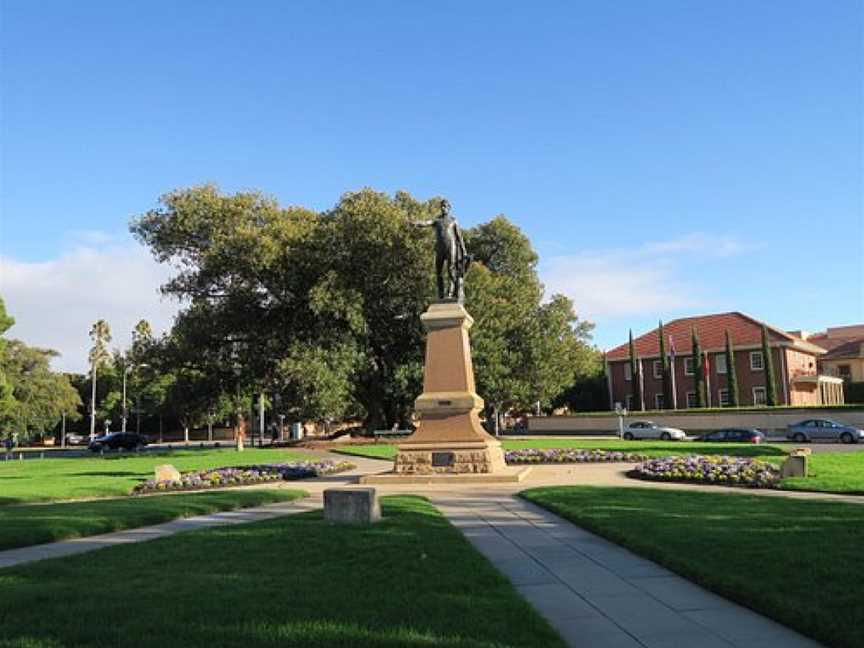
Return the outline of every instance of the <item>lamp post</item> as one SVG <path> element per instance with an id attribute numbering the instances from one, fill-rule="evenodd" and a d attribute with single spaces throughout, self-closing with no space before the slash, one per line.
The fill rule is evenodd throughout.
<path id="1" fill-rule="evenodd" d="M 121 431 L 125 434 L 127 427 L 127 375 L 136 367 L 148 367 L 149 365 L 145 363 L 142 363 L 137 365 L 131 364 L 126 366 L 123 373 L 122 390 L 122 426 Z"/>

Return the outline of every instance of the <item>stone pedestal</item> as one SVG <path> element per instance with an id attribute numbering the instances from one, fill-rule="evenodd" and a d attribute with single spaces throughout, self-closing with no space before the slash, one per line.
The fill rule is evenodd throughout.
<path id="1" fill-rule="evenodd" d="M 324 489 L 324 511 L 325 519 L 329 522 L 339 524 L 369 524 L 377 522 L 381 519 L 380 505 L 374 488 L 353 487 Z"/>
<path id="2" fill-rule="evenodd" d="M 419 428 L 399 446 L 393 472 L 402 475 L 468 474 L 487 474 L 503 471 L 506 467 L 500 442 L 486 432 L 479 421 L 478 413 L 483 407 L 483 401 L 476 393 L 468 332 L 474 321 L 461 304 L 453 302 L 441 302 L 432 304 L 420 318 L 427 332 L 423 393 L 415 400 L 415 409 L 420 418 Z"/>

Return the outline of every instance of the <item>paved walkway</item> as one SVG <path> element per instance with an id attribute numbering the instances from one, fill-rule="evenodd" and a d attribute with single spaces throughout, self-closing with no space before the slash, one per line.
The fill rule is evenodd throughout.
<path id="1" fill-rule="evenodd" d="M 573 648 L 788 648 L 816 648 L 820 645 L 781 625 L 711 593 L 665 569 L 521 499 L 507 495 L 456 494 L 431 496 L 432 501 L 547 619 Z"/>
<path id="2" fill-rule="evenodd" d="M 506 575 L 525 598 L 548 619 L 569 645 L 575 648 L 734 648 L 819 648 L 816 643 L 764 617 L 709 592 L 663 568 L 515 496 L 516 492 L 536 486 L 576 484 L 706 490 L 691 485 L 641 482 L 624 477 L 628 466 L 607 464 L 534 467 L 527 480 L 517 484 L 378 486 L 379 494 L 408 493 L 426 495 L 502 573 Z M 311 496 L 301 500 L 188 518 L 153 526 L 0 552 L 0 568 L 90 551 L 109 546 L 140 542 L 191 530 L 258 521 L 321 508 L 324 488 L 356 482 L 358 475 L 387 471 L 393 463 L 351 456 L 357 468 L 347 473 L 280 485 L 284 488 L 304 488 Z M 783 497 L 862 502 L 863 498 L 772 491 Z M 728 491 L 737 494 L 770 493 L 718 487 L 710 492 Z M 329 458 L 346 459 L 340 454 Z"/>
<path id="3" fill-rule="evenodd" d="M 216 513 L 180 519 L 156 525 L 20 548 L 0 552 L 0 568 L 9 567 L 49 558 L 55 558 L 87 552 L 111 546 L 141 542 L 172 535 L 177 533 L 219 526 L 249 523 L 321 508 L 322 504 L 320 498 L 311 497 L 293 501 L 266 505 L 258 507 Z"/>

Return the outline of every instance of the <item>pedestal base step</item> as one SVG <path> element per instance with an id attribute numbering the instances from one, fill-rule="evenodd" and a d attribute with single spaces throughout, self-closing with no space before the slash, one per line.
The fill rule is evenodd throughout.
<path id="1" fill-rule="evenodd" d="M 359 481 L 360 484 L 379 485 L 420 484 L 426 485 L 445 484 L 479 484 L 516 483 L 523 481 L 530 472 L 532 467 L 518 466 L 516 467 L 508 467 L 494 473 L 460 473 L 412 474 L 400 474 L 393 472 L 362 476 Z"/>

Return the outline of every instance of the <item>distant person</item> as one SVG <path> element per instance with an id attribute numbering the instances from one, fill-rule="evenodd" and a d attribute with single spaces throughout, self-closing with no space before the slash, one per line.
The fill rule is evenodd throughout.
<path id="1" fill-rule="evenodd" d="M 14 445 L 14 442 L 10 434 L 4 440 L 4 444 L 6 459 L 10 459 Z"/>

